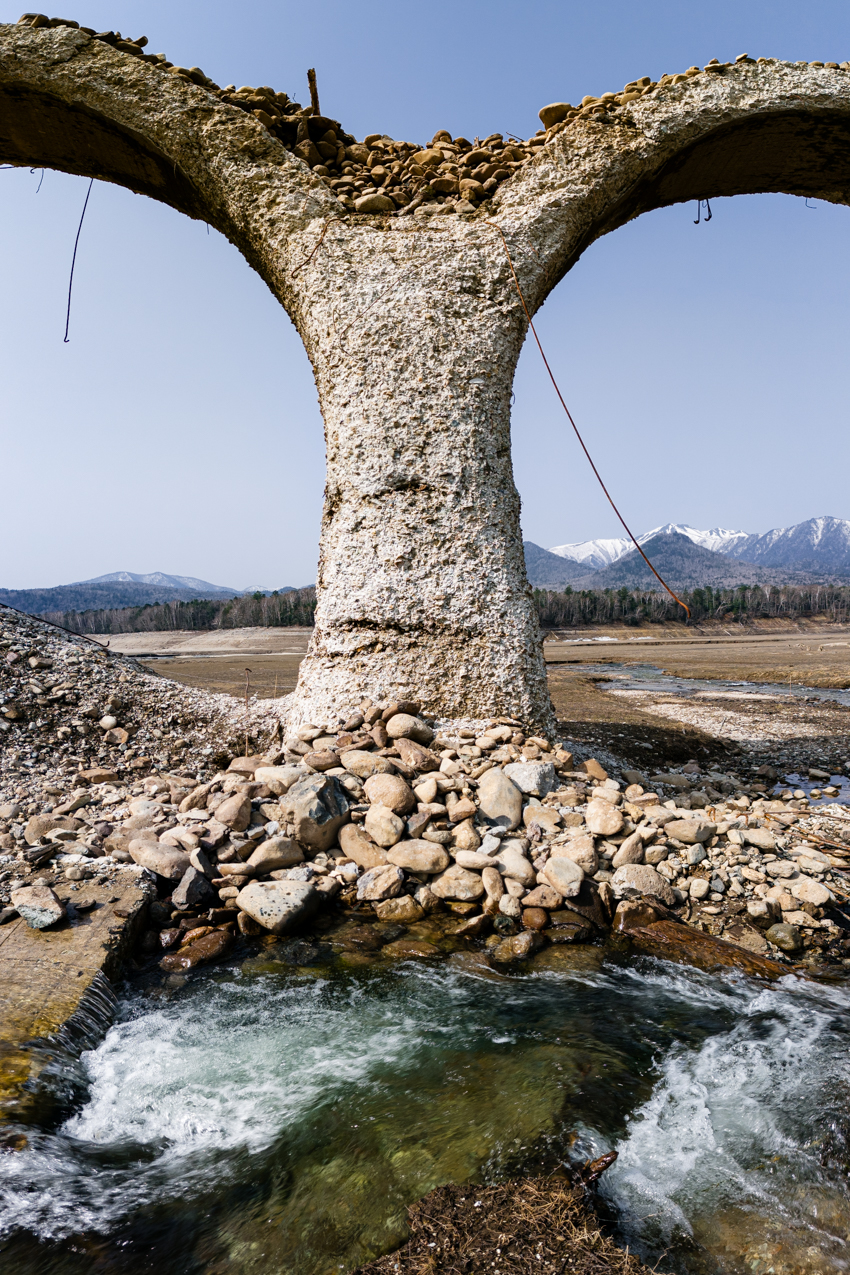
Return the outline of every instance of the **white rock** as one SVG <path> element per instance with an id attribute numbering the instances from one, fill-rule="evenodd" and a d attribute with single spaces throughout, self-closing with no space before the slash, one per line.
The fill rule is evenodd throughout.
<path id="1" fill-rule="evenodd" d="M 312 915 L 318 906 L 319 896 L 315 886 L 309 882 L 283 880 L 267 882 L 252 881 L 236 894 L 237 906 L 259 924 L 276 934 L 284 933 Z"/>

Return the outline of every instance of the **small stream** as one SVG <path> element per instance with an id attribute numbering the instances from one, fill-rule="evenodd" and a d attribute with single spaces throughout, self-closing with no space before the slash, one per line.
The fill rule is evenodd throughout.
<path id="1" fill-rule="evenodd" d="M 56 1128 L 30 1130 L 27 1150 L 0 1154 L 0 1262 L 15 1275 L 81 1275 L 93 1272 L 176 1275 L 338 1275 L 403 1239 L 406 1206 L 440 1183 L 541 1171 L 616 1147 L 621 1157 L 602 1181 L 616 1235 L 661 1270 L 689 1272 L 834 1272 L 846 1270 L 850 1148 L 850 993 L 846 985 L 786 980 L 769 988 L 645 960 L 629 964 L 597 947 L 547 947 L 522 974 L 496 974 L 474 953 L 456 953 L 440 964 L 287 967 L 270 946 L 236 966 L 203 972 L 178 988 L 130 986 L 120 998 L 118 1018 L 99 1047 L 81 1055 L 81 1097 Z"/>

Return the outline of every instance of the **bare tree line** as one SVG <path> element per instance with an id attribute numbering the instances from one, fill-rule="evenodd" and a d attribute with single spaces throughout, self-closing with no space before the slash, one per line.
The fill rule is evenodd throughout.
<path id="1" fill-rule="evenodd" d="M 709 619 L 746 620 L 761 618 L 797 618 L 819 616 L 834 622 L 847 622 L 850 618 L 850 587 L 830 586 L 741 586 L 731 588 L 714 588 L 707 586 L 679 593 L 691 612 L 691 623 Z M 619 589 L 575 591 L 568 587 L 563 592 L 534 589 L 534 596 L 542 628 L 552 629 L 616 623 L 635 624 L 687 620 L 684 610 L 668 595 L 660 591 Z"/>
<path id="2" fill-rule="evenodd" d="M 196 600 L 114 609 L 44 613 L 44 618 L 80 634 L 232 629 L 246 627 L 312 627 L 316 603 L 314 586 L 280 594 L 256 594 L 224 600 Z M 698 588 L 680 595 L 691 609 L 691 623 L 709 619 L 746 620 L 761 618 L 798 618 L 816 616 L 835 622 L 850 622 L 850 587 L 826 586 L 741 586 L 734 588 Z M 662 591 L 636 590 L 575 591 L 568 587 L 563 592 L 534 589 L 534 599 L 543 629 L 573 628 L 606 624 L 664 623 L 686 619 L 683 610 Z"/>

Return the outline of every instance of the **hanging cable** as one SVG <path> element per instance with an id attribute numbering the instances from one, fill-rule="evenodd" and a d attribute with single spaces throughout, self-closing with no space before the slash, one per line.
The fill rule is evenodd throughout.
<path id="1" fill-rule="evenodd" d="M 69 343 L 69 331 L 71 300 L 75 263 L 81 230 L 93 184 L 94 179 L 92 178 L 87 192 L 75 240 L 69 282 L 68 297 L 64 343 Z"/>
<path id="2" fill-rule="evenodd" d="M 626 523 L 606 487 L 578 429 L 563 397 L 545 354 L 526 303 L 512 259 L 506 238 L 500 226 L 496 222 L 488 221 L 485 223 L 496 229 L 502 240 L 515 286 L 532 333 L 555 391 L 588 461 L 608 501 L 624 529 L 645 562 L 667 592 L 685 611 L 690 619 L 690 609 L 675 593 L 662 578 L 649 559 Z"/>

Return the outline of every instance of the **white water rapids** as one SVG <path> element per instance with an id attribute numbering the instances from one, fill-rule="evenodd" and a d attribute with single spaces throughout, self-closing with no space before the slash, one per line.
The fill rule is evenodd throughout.
<path id="1" fill-rule="evenodd" d="M 170 1001 L 131 994 L 102 1044 L 82 1058 L 87 1084 L 86 1098 L 55 1132 L 31 1130 L 28 1150 L 0 1155 L 0 1253 L 13 1241 L 18 1273 L 77 1271 L 61 1255 L 66 1237 L 95 1234 L 120 1244 L 153 1220 L 189 1247 L 177 1254 L 171 1237 L 156 1262 L 162 1275 L 207 1269 L 187 1257 L 198 1235 L 224 1250 L 240 1272 L 244 1247 L 276 1233 L 265 1270 L 299 1275 L 352 1265 L 399 1233 L 405 1206 L 440 1182 L 480 1173 L 498 1175 L 502 1165 L 576 1130 L 585 1153 L 617 1148 L 620 1158 L 602 1181 L 623 1237 L 647 1256 L 669 1253 L 661 1269 L 699 1269 L 709 1253 L 720 1269 L 762 1269 L 761 1250 L 784 1251 L 774 1269 L 844 1270 L 846 1263 L 850 991 L 789 978 L 770 988 L 655 963 L 533 973 L 520 977 L 485 976 L 451 961 L 439 967 L 410 966 L 357 978 L 249 977 L 230 970 L 193 981 Z M 34 1241 L 56 1259 L 44 1267 L 26 1245 Z"/>

